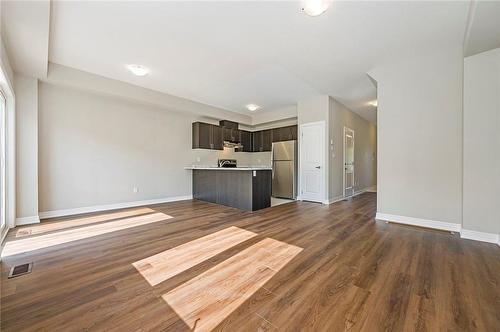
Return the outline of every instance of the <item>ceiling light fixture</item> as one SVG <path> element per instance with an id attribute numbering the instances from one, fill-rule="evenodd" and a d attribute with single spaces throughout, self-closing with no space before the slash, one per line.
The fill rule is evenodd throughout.
<path id="1" fill-rule="evenodd" d="M 376 107 L 378 106 L 378 101 L 376 100 L 369 102 L 369 105 Z"/>
<path id="2" fill-rule="evenodd" d="M 331 0 L 303 0 L 303 4 L 302 11 L 306 13 L 307 15 L 312 16 L 318 16 L 325 12 L 328 8 L 330 6 Z"/>
<path id="3" fill-rule="evenodd" d="M 146 75 L 150 72 L 148 68 L 144 66 L 135 64 L 131 64 L 126 66 L 128 70 L 132 72 L 134 75 L 139 76 L 144 76 Z"/>
<path id="4" fill-rule="evenodd" d="M 260 107 L 257 105 L 253 104 L 250 104 L 246 105 L 246 107 L 248 110 L 253 112 L 254 111 L 258 110 Z"/>

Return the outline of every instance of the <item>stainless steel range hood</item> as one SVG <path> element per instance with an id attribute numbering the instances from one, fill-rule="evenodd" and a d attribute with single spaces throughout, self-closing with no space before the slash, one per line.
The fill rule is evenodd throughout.
<path id="1" fill-rule="evenodd" d="M 229 148 L 242 149 L 243 147 L 243 145 L 242 144 L 238 142 L 239 143 L 227 141 L 223 141 L 223 146 Z"/>

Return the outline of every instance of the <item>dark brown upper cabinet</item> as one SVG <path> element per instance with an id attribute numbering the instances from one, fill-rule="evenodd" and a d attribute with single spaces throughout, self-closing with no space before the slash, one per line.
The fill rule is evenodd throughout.
<path id="1" fill-rule="evenodd" d="M 224 127 L 222 128 L 223 132 L 224 141 L 227 141 L 235 143 L 239 143 L 240 141 L 240 130 L 231 128 Z"/>
<path id="2" fill-rule="evenodd" d="M 290 126 L 292 134 L 292 140 L 298 140 L 298 126 L 296 125 L 292 125 L 294 126 Z"/>
<path id="3" fill-rule="evenodd" d="M 212 140 L 213 148 L 211 149 L 222 150 L 224 149 L 223 142 L 223 135 L 222 128 L 218 126 L 214 125 L 212 125 Z"/>
<path id="4" fill-rule="evenodd" d="M 247 131 L 243 130 L 240 130 L 240 140 L 239 142 L 244 146 L 242 147 L 244 148 L 236 150 L 239 152 L 253 152 L 252 132 Z"/>
<path id="5" fill-rule="evenodd" d="M 239 128 L 239 124 L 236 122 L 231 121 L 227 120 L 223 120 L 219 121 L 220 128 L 221 127 L 223 127 L 233 129 L 237 129 Z"/>
<path id="6" fill-rule="evenodd" d="M 199 122 L 194 122 L 192 125 L 192 148 L 194 149 L 198 148 L 202 149 L 206 149 L 223 150 L 223 139 L 222 128 L 218 126 L 210 124 Z"/>
<path id="7" fill-rule="evenodd" d="M 223 150 L 224 141 L 243 144 L 243 148 L 235 150 L 238 152 L 257 152 L 272 151 L 272 142 L 277 142 L 291 140 L 297 140 L 297 125 L 271 129 L 252 132 L 237 129 L 238 124 L 227 120 L 222 120 L 219 126 L 195 121 L 192 125 L 192 145 L 193 149 L 197 148 L 206 149 Z"/>
<path id="8" fill-rule="evenodd" d="M 253 132 L 253 151 L 256 152 L 271 151 L 272 147 L 272 129 L 268 129 L 270 130 L 265 130 Z"/>
<path id="9" fill-rule="evenodd" d="M 297 138 L 297 127 L 295 124 L 294 126 L 290 126 L 278 128 L 274 128 L 272 134 L 272 140 L 273 142 L 277 142 L 291 140 L 296 140 Z"/>
<path id="10" fill-rule="evenodd" d="M 270 129 L 268 130 L 263 130 L 263 151 L 271 151 L 272 149 L 272 130 Z"/>
<path id="11" fill-rule="evenodd" d="M 256 131 L 252 133 L 253 146 L 252 149 L 253 152 L 261 152 L 263 148 L 262 141 L 262 131 Z"/>

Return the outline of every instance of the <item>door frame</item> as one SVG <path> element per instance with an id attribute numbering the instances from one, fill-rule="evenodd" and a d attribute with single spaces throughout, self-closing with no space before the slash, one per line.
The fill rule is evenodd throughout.
<path id="1" fill-rule="evenodd" d="M 315 202 L 324 203 L 327 201 L 326 191 L 328 187 L 326 185 L 326 161 L 325 145 L 326 125 L 325 121 L 317 121 L 315 122 L 310 122 L 299 125 L 298 130 L 298 138 L 299 142 L 298 147 L 299 166 L 298 175 L 299 183 L 298 188 L 297 199 L 301 201 L 304 200 L 303 196 L 303 184 L 304 184 L 302 171 L 303 167 L 303 139 L 302 141 L 303 133 L 303 128 L 317 125 L 321 125 L 322 136 L 323 146 L 322 153 L 323 151 L 323 158 L 321 168 L 322 169 L 321 176 L 321 186 L 322 198 L 319 200 L 310 200 Z"/>
<path id="2" fill-rule="evenodd" d="M 5 201 L 5 213 L 6 217 L 5 221 L 6 225 L 1 234 L 0 232 L 0 244 L 4 240 L 9 228 L 15 227 L 15 196 L 16 191 L 15 182 L 15 123 L 15 97 L 12 83 L 9 77 L 5 73 L 5 68 L 1 62 L 0 65 L 0 88 L 5 98 L 5 161 Z"/>
<path id="3" fill-rule="evenodd" d="M 353 169 L 352 173 L 353 175 L 353 180 L 352 178 L 353 184 L 352 195 L 348 196 L 350 197 L 354 195 L 355 181 L 355 172 L 354 168 L 355 160 L 355 134 L 354 130 L 348 127 L 344 126 L 343 129 L 343 161 L 342 165 L 343 185 L 343 197 L 346 197 L 346 187 L 345 166 L 346 142 L 345 137 L 348 132 L 352 133 L 353 147 Z"/>
<path id="4" fill-rule="evenodd" d="M 0 140 L 0 179 L 1 177 L 0 186 L 0 240 L 3 240 L 3 236 L 8 228 L 6 208 L 7 208 L 7 170 L 6 172 L 7 155 L 7 99 L 1 88 L 0 89 L 0 110 L 1 108 L 0 116 L 0 135 L 4 136 Z"/>

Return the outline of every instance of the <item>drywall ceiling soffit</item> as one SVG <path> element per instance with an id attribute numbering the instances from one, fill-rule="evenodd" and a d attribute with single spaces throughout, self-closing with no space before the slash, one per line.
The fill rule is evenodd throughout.
<path id="1" fill-rule="evenodd" d="M 464 43 L 464 55 L 469 56 L 500 47 L 500 1 L 471 1 L 467 30 L 466 31 Z"/>
<path id="2" fill-rule="evenodd" d="M 123 99 L 138 103 L 171 111 L 191 114 L 206 118 L 217 119 L 225 119 L 251 125 L 253 119 L 248 115 L 232 112 L 186 99 L 121 81 L 101 76 L 56 64 L 50 63 L 47 77 L 39 81 L 49 84 L 68 87 L 107 96 Z"/>
<path id="3" fill-rule="evenodd" d="M 38 1 L 2 1 L 2 8 L 1 12 L 2 18 L 2 33 L 12 66 L 14 71 L 30 77 L 39 78 L 47 77 L 48 65 L 49 39 L 50 23 L 50 8 L 51 4 L 49 0 L 40 0 Z"/>

